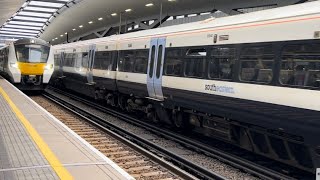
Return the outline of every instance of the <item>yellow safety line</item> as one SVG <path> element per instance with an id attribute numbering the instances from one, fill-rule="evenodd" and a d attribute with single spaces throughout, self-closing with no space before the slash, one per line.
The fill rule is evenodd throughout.
<path id="1" fill-rule="evenodd" d="M 8 103 L 18 118 L 24 126 L 29 134 L 37 145 L 40 150 L 61 180 L 72 180 L 73 178 L 69 172 L 67 170 L 61 163 L 42 138 L 25 117 L 22 113 L 12 101 L 6 92 L 0 87 L 0 93 Z"/>

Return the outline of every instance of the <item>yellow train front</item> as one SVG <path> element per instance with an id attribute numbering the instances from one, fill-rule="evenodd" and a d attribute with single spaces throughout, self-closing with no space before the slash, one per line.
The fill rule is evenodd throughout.
<path id="1" fill-rule="evenodd" d="M 54 68 L 53 62 L 54 64 L 53 56 L 50 52 L 50 45 L 46 42 L 40 39 L 32 38 L 27 38 L 12 42 L 8 42 L 6 46 L 0 48 L 0 74 L 7 79 L 21 90 L 43 90 L 49 82 L 53 72 Z"/>

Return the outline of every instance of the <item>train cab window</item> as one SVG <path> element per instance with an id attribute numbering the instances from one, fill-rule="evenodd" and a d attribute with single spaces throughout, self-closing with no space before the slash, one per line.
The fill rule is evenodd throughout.
<path id="1" fill-rule="evenodd" d="M 50 50 L 50 47 L 41 45 L 33 44 L 23 44 L 25 45 L 17 44 L 19 45 L 15 45 L 16 55 L 17 59 L 19 62 L 32 63 L 46 63 L 48 59 Z"/>
<path id="2" fill-rule="evenodd" d="M 119 71 L 126 72 L 133 72 L 134 65 L 135 61 L 135 51 L 123 51 L 121 52 L 120 53 L 119 70 Z"/>
<path id="3" fill-rule="evenodd" d="M 181 76 L 183 68 L 183 62 L 182 49 L 170 49 L 170 48 L 166 50 L 166 55 L 164 69 L 164 73 L 165 75 L 174 76 Z"/>
<path id="4" fill-rule="evenodd" d="M 211 51 L 210 58 L 208 64 L 209 62 L 208 68 L 209 66 L 209 77 L 210 79 L 214 79 L 231 80 L 233 75 L 233 70 L 235 62 L 236 56 L 236 50 L 235 48 L 221 47 L 214 47 Z"/>
<path id="5" fill-rule="evenodd" d="M 272 46 L 254 46 L 252 47 L 246 47 L 242 49 L 240 57 L 240 68 L 241 66 L 240 74 L 241 72 L 240 77 L 242 81 L 251 82 L 253 82 L 270 83 L 273 77 L 273 70 L 274 56 L 275 56 L 273 52 Z"/>
<path id="6" fill-rule="evenodd" d="M 134 67 L 134 72 L 139 73 L 147 74 L 145 73 L 147 73 L 148 57 L 149 51 L 147 50 L 140 50 L 136 52 L 136 56 L 135 59 L 136 59 Z"/>
<path id="7" fill-rule="evenodd" d="M 204 74 L 204 65 L 206 58 L 207 54 L 206 49 L 200 48 L 202 49 L 189 49 L 186 54 L 185 59 L 185 76 L 190 77 L 202 78 Z"/>
<path id="8" fill-rule="evenodd" d="M 289 85 L 305 87 L 320 87 L 320 44 L 298 44 L 294 45 L 288 45 L 283 48 L 282 53 L 281 59 L 282 59 L 281 65 L 280 78 L 280 82 L 285 85 Z"/>

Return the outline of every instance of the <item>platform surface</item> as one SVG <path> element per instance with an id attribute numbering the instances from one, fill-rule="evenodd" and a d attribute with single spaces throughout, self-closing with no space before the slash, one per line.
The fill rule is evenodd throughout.
<path id="1" fill-rule="evenodd" d="M 101 179 L 133 179 L 132 177 L 80 137 L 67 127 L 5 80 L 0 78 L 0 180 L 31 179 L 86 179 L 84 180 L 92 179 L 96 180 Z M 29 132 L 32 127 L 41 138 L 40 140 L 35 138 L 34 134 Z M 23 122 L 21 114 L 25 117 L 26 122 Z M 13 109 L 12 104 L 17 107 Z M 29 123 L 29 127 L 24 123 Z M 21 113 L 19 117 L 19 110 Z"/>

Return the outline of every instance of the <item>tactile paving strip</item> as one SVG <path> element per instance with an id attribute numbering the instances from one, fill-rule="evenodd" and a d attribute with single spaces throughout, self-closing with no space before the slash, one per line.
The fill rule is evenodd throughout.
<path id="1" fill-rule="evenodd" d="M 47 161 L 39 151 L 36 145 L 30 137 L 20 122 L 11 110 L 11 109 L 2 96 L 0 96 L 0 179 L 8 180 L 15 179 L 58 179 L 58 178 L 49 165 Z"/>

